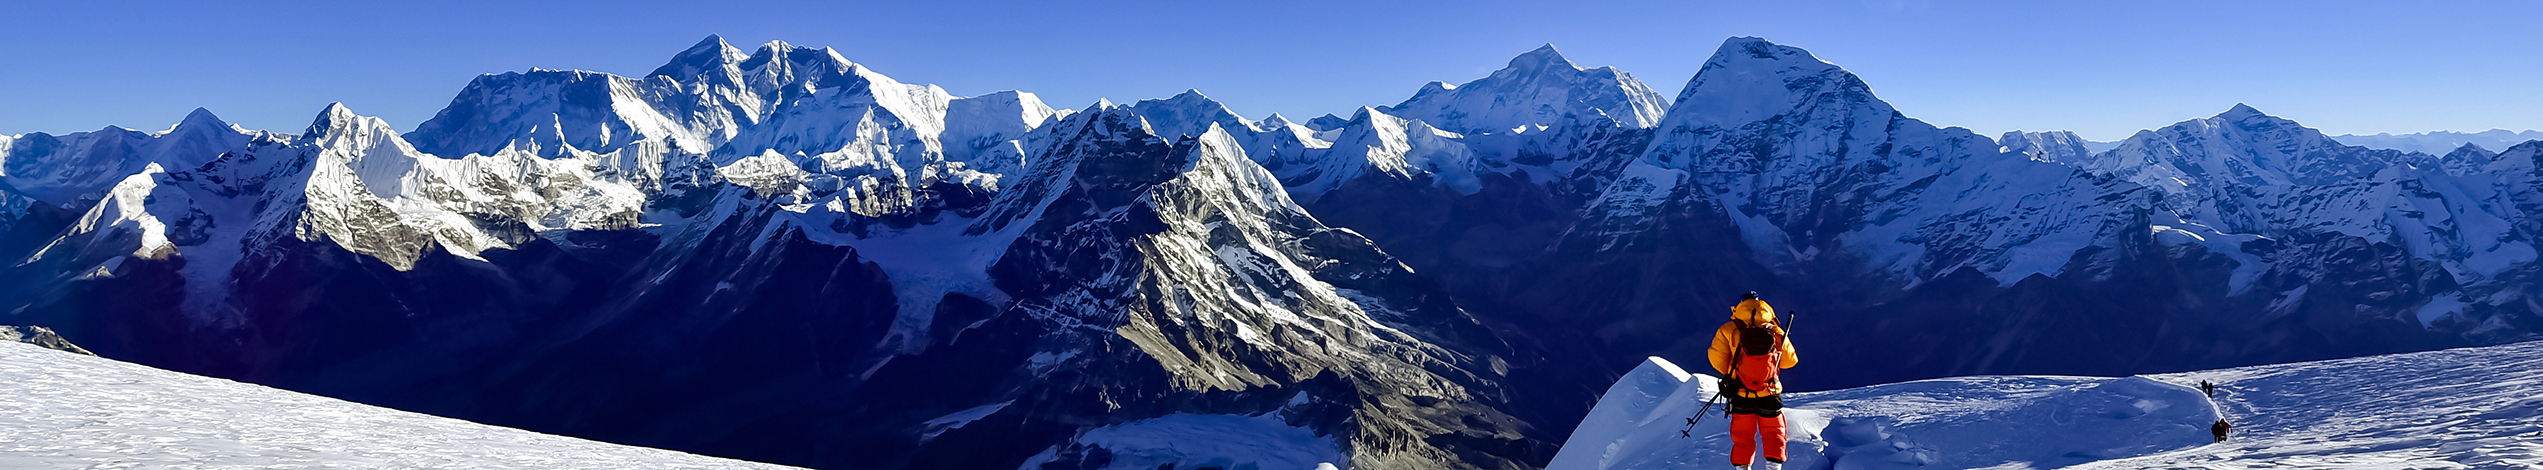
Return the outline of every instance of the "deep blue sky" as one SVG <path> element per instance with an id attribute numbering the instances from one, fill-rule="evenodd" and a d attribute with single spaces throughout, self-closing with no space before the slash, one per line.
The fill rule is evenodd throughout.
<path id="1" fill-rule="evenodd" d="M 830 48 L 905 82 L 937 84 L 960 96 L 1014 89 L 1036 92 L 1056 107 L 1082 107 L 1100 97 L 1129 102 L 1197 88 L 1251 117 L 1280 112 L 1297 118 L 1401 101 L 1426 81 L 1469 81 L 1542 44 L 1553 43 L 1579 64 L 1617 66 L 1673 97 L 1725 37 L 1750 35 L 1805 48 L 1864 77 L 1882 97 L 1910 116 L 1993 135 L 2008 129 L 2071 129 L 2097 141 L 2223 111 L 2239 101 L 2335 134 L 2543 127 L 2543 2 L 2229 2 L 1835 1 L 1547 2 L 1238 1 L 993 2 L 960 0 L 725 4 L 700 1 L 545 2 L 537 6 L 458 0 L 383 2 L 79 2 L 10 1 L 0 40 L 0 133 L 81 131 L 111 125 L 162 130 L 199 105 L 247 127 L 297 132 L 329 101 L 412 130 L 479 74 L 547 67 L 642 75 L 708 34 L 720 34 L 746 50 L 770 39 Z"/>

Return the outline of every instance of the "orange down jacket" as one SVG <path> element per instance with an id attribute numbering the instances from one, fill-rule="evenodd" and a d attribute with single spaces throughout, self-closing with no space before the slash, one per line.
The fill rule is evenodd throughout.
<path id="1" fill-rule="evenodd" d="M 1726 375 L 1731 373 L 1737 359 L 1735 345 L 1739 339 L 1739 325 L 1752 325 L 1775 321 L 1775 315 L 1771 306 L 1761 300 L 1750 299 L 1733 307 L 1732 321 L 1718 328 L 1709 349 L 1709 360 L 1714 369 Z M 1798 355 L 1788 336 L 1782 346 L 1782 358 L 1778 367 L 1788 369 L 1798 364 Z M 1743 397 L 1754 398 L 1780 394 L 1783 390 L 1780 380 L 1764 390 L 1742 390 L 1737 394 Z"/>

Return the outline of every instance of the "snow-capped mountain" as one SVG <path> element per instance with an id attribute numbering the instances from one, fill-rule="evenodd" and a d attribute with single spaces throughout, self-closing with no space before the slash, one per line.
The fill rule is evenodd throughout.
<path id="1" fill-rule="evenodd" d="M 2047 162 L 2078 162 L 2108 148 L 2095 149 L 2098 143 L 2082 139 L 2070 131 L 2054 131 L 2038 132 L 2010 131 L 1998 138 L 2003 153 L 2026 155 L 2035 160 Z M 2115 147 L 2116 143 L 2110 143 L 2107 147 Z"/>
<path id="2" fill-rule="evenodd" d="M 2436 155 L 2442 155 L 2470 145 L 2485 149 L 2505 149 L 2528 141 L 2543 140 L 2543 130 L 2511 131 L 2499 128 L 2487 131 L 2468 133 L 2461 132 L 2437 131 L 2398 135 L 2387 133 L 2368 135 L 2346 134 L 2330 137 L 2345 144 L 2378 149 L 2387 149 Z"/>
<path id="3" fill-rule="evenodd" d="M 600 469 L 623 468 L 706 469 L 776 468 L 780 466 L 562 437 L 366 405 L 255 385 L 173 372 L 125 362 L 53 351 L 30 345 L 0 340 L 0 372 L 13 378 L 0 386 L 11 399 L 0 406 L 0 465 L 12 468 L 91 468 L 95 467 L 232 468 L 309 467 L 543 469 Z"/>
<path id="4" fill-rule="evenodd" d="M 2117 176 L 2164 193 L 2166 209 L 2186 219 L 2222 223 L 2216 228 L 2233 233 L 2263 233 L 2269 225 L 2265 208 L 2249 206 L 2258 198 L 2271 197 L 2260 193 L 2279 188 L 2323 186 L 2365 179 L 2387 168 L 2414 163 L 2405 152 L 2347 146 L 2291 121 L 2266 115 L 2249 106 L 2238 105 L 2222 114 L 2136 134 L 2111 151 L 2100 154 L 2078 165 L 2095 172 Z"/>
<path id="5" fill-rule="evenodd" d="M 1573 141 L 1530 158 L 1575 164 L 1557 172 L 1517 164 L 1464 185 L 1454 171 L 1422 171 L 1360 183 L 1291 184 L 1291 191 L 1324 221 L 1365 233 L 1420 272 L 1442 280 L 1470 311 L 1518 342 L 1536 345 L 1550 364 L 1581 364 L 1654 354 L 1694 354 L 1735 294 L 1752 289 L 1805 316 L 1827 335 L 1850 337 L 1817 366 L 1840 372 L 1799 379 L 1805 389 L 1978 373 L 2126 373 L 2326 358 L 2530 338 L 2540 325 L 2521 303 L 2529 223 L 2512 201 L 2529 191 L 2515 168 L 2490 166 L 2513 158 L 2468 151 L 2441 157 L 2343 146 L 2308 128 L 2245 108 L 2140 134 L 2104 152 L 2067 132 L 2009 133 L 2000 141 L 1907 118 L 1874 96 L 1860 79 L 1797 48 L 1739 37 L 1725 43 L 1652 129 L 1590 127 L 1615 138 Z M 1265 166 L 1353 165 L 1362 159 L 1342 158 Z M 1591 379 L 1553 377 L 1521 381 L 1577 387 Z M 1487 139 L 1463 135 L 1435 140 L 1482 149 Z M 1520 367 L 1515 374 L 1604 374 Z M 2105 355 L 2111 349 L 2146 351 L 2139 355 Z"/>
<path id="6" fill-rule="evenodd" d="M 1859 78 L 1802 50 L 1747 38 L 1727 42 L 1681 94 L 1648 150 L 1589 210 L 1589 222 L 1565 242 L 1611 247 L 1656 242 L 1638 239 L 1674 209 L 1710 212 L 1733 223 L 1754 260 L 1778 271 L 1806 275 L 1809 264 L 1847 267 L 1846 271 L 1896 275 L 1908 286 L 1968 267 L 2007 283 L 2032 274 L 2057 274 L 2076 250 L 2115 235 L 2130 216 L 2128 200 L 2098 200 L 2127 190 L 2061 165 L 2008 155 L 1991 141 L 1959 128 L 1940 129 L 1902 115 L 1874 97 Z"/>
<path id="7" fill-rule="evenodd" d="M 2531 433 L 2543 415 L 2543 401 L 2522 392 L 2521 386 L 2537 382 L 2543 341 L 2511 345 L 2117 378 L 2046 376 L 1960 377 L 1787 395 L 1790 458 L 1785 469 L 1992 468 L 2008 465 L 2036 468 L 2387 468 L 2445 463 L 2480 468 L 2526 468 L 2543 463 L 2543 445 Z M 1726 465 L 1729 444 L 1718 404 L 1690 430 L 1684 420 L 1699 413 L 1717 385 L 1713 377 L 1688 373 L 1666 360 L 1653 356 L 1612 386 L 1554 459 L 1549 470 L 1680 468 Z M 2212 443 L 2209 425 L 2220 418 L 2234 424 L 2227 441 Z M 2212 399 L 2194 388 L 2203 381 L 2220 386 Z"/>
<path id="8" fill-rule="evenodd" d="M 2529 299 L 2543 191 L 2536 144 L 2434 155 L 2352 147 L 2249 107 L 2141 133 L 2103 152 L 2068 132 L 2013 132 L 1998 140 L 1905 117 L 1851 73 L 1799 49 L 1754 38 L 1728 39 L 1674 100 L 1614 68 L 1584 68 L 1543 47 L 1478 80 L 1425 85 L 1404 102 L 1296 122 L 1277 114 L 1249 119 L 1201 93 L 1060 111 L 1018 90 L 968 97 L 893 79 L 831 51 L 772 42 L 748 53 L 711 36 L 643 78 L 547 69 L 480 76 L 413 133 L 333 105 L 297 134 L 244 131 L 200 110 L 169 130 L 16 135 L 0 140 L 0 308 L 12 322 L 47 325 L 111 358 L 535 431 L 788 464 L 857 468 L 1150 467 L 1278 462 L 1358 468 L 1529 468 L 1552 459 L 1552 442 L 1638 357 L 1694 355 L 1738 292 L 1757 290 L 1822 342 L 1799 390 L 1980 373 L 2132 374 L 2515 341 L 2543 330 Z M 1158 435 L 1268 435 L 1260 446 L 1160 447 Z"/>
<path id="9" fill-rule="evenodd" d="M 169 129 L 158 132 L 145 132 L 113 127 L 57 137 L 42 133 L 0 137 L 0 154 L 7 155 L 0 167 L 0 179 L 13 194 L 58 206 L 98 199 L 97 189 L 105 188 L 153 163 L 176 168 L 194 168 L 225 151 L 244 145 L 254 134 L 227 124 L 200 107 Z"/>
<path id="10" fill-rule="evenodd" d="M 1245 142 L 1301 143 L 1299 128 L 1187 111 L 1217 106 L 1201 97 L 1057 113 L 1024 92 L 956 99 L 931 86 L 902 85 L 824 50 L 773 44 L 746 55 L 712 37 L 644 80 L 587 72 L 540 71 L 483 76 L 414 134 L 332 105 L 301 135 L 239 134 L 230 146 L 147 160 L 103 191 L 89 208 L 7 270 L 12 316 L 59 327 L 115 358 L 500 425 L 757 460 L 821 466 L 936 468 L 1066 461 L 1101 467 L 1126 444 L 1105 437 L 1150 421 L 1238 419 L 1314 437 L 1294 451 L 1358 468 L 1527 467 L 1552 447 L 1543 432 L 1507 414 L 1506 346 L 1436 288 L 1356 234 L 1323 226 L 1247 155 Z M 9 161 L 43 167 L 77 155 L 54 153 Z M 1187 465 L 1249 456 L 1185 455 Z"/>
<path id="11" fill-rule="evenodd" d="M 1382 112 L 1407 119 L 1423 121 L 1444 130 L 1460 134 L 1512 133 L 1531 126 L 1541 128 L 1567 121 L 1609 120 L 1625 127 L 1646 128 L 1657 125 L 1668 104 L 1656 93 L 1628 74 L 1611 67 L 1585 69 L 1565 58 L 1550 44 L 1516 57 L 1494 74 L 1459 85 L 1436 81 L 1424 86 L 1409 99 L 1397 105 L 1378 109 Z"/>

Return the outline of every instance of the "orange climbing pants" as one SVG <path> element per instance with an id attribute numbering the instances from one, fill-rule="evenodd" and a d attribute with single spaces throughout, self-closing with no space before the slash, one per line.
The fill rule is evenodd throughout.
<path id="1" fill-rule="evenodd" d="M 1763 417 L 1753 414 L 1732 414 L 1729 429 L 1732 439 L 1731 464 L 1738 466 L 1746 466 L 1753 463 L 1762 437 L 1765 456 L 1768 460 L 1781 463 L 1787 459 L 1787 433 L 1785 421 L 1779 414 L 1772 417 Z"/>

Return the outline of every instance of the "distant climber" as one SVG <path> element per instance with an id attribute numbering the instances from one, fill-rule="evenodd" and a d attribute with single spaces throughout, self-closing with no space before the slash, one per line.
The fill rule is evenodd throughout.
<path id="1" fill-rule="evenodd" d="M 1787 429 L 1782 416 L 1780 371 L 1797 365 L 1797 355 L 1785 329 L 1776 323 L 1773 308 L 1750 292 L 1742 296 L 1742 301 L 1733 307 L 1732 320 L 1718 329 L 1709 349 L 1709 359 L 1712 366 L 1724 375 L 1721 384 L 1728 398 L 1729 428 L 1732 439 L 1731 464 L 1738 469 L 1749 470 L 1762 443 L 1765 463 L 1755 466 L 1756 470 L 1779 470 L 1787 458 Z"/>
<path id="2" fill-rule="evenodd" d="M 2211 430 L 2214 436 L 2215 442 L 2223 442 L 2227 440 L 2228 433 L 2232 427 L 2227 421 L 2220 419 L 2211 426 Z"/>
<path id="3" fill-rule="evenodd" d="M 2214 395 L 2217 388 L 2216 385 L 2211 382 L 2206 380 L 2202 380 L 2200 386 L 2207 396 L 2212 398 Z"/>

